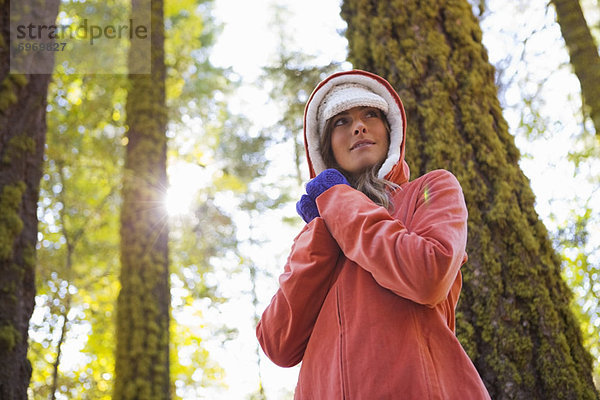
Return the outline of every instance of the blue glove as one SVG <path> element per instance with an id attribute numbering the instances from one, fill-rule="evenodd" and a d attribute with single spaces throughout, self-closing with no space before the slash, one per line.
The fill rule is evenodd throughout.
<path id="1" fill-rule="evenodd" d="M 307 184 L 306 188 L 308 195 L 303 195 L 296 205 L 297 212 L 303 219 L 307 223 L 320 216 L 318 209 L 315 202 L 317 197 L 329 188 L 338 184 L 349 184 L 346 178 L 337 169 L 327 169 L 321 173 Z"/>
<path id="2" fill-rule="evenodd" d="M 313 219 L 319 216 L 319 212 L 315 202 L 307 195 L 303 195 L 296 205 L 296 209 L 298 213 L 307 224 Z"/>
<path id="3" fill-rule="evenodd" d="M 309 197 L 314 201 L 315 201 L 318 196 L 333 186 L 340 184 L 350 185 L 346 178 L 342 173 L 335 169 L 327 169 L 323 171 L 306 185 L 306 190 Z"/>

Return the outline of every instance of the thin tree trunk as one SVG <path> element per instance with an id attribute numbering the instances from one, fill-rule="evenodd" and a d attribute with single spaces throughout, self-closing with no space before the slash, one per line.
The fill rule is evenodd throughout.
<path id="1" fill-rule="evenodd" d="M 52 367 L 52 383 L 50 391 L 50 400 L 55 400 L 59 377 L 59 368 L 61 360 L 62 349 L 66 340 L 68 317 L 71 308 L 72 298 L 69 288 L 73 279 L 73 258 L 75 247 L 84 231 L 83 228 L 73 235 L 69 231 L 66 226 L 65 210 L 67 203 L 64 195 L 68 186 L 65 179 L 65 168 L 62 161 L 58 161 L 59 182 L 62 188 L 58 198 L 63 206 L 59 212 L 59 222 L 62 234 L 65 239 L 66 251 L 65 276 L 64 278 L 67 282 L 67 291 L 65 295 L 63 318 L 63 324 L 61 328 L 61 334 L 57 346 L 57 355 Z"/>
<path id="2" fill-rule="evenodd" d="M 131 85 L 127 100 L 127 123 L 129 127 L 122 193 L 123 202 L 121 213 L 121 289 L 117 304 L 117 342 L 114 399 L 170 399 L 169 358 L 169 313 L 170 302 L 167 241 L 168 237 L 167 218 L 164 205 L 164 197 L 167 185 L 166 172 L 166 134 L 167 114 L 165 98 L 164 29 L 162 0 L 152 0 L 152 40 L 151 55 L 152 73 L 148 75 L 138 75 L 130 73 L 129 80 Z M 129 68 L 139 61 L 138 43 L 134 41 L 130 50 Z M 149 3 L 133 1 L 132 13 L 136 15 L 145 11 Z"/>
<path id="3" fill-rule="evenodd" d="M 56 399 L 56 391 L 58 387 L 58 381 L 59 373 L 58 373 L 61 357 L 63 344 L 65 343 L 67 331 L 68 315 L 71 305 L 71 296 L 67 290 L 66 298 L 65 310 L 63 314 L 63 324 L 61 328 L 61 333 L 57 347 L 57 353 L 56 358 L 52 366 L 52 382 L 49 399 L 54 400 Z"/>
<path id="4" fill-rule="evenodd" d="M 42 168 L 46 128 L 46 98 L 50 75 L 10 74 L 10 54 L 9 47 L 10 27 L 9 0 L 0 0 L 0 278 L 0 399 L 18 400 L 27 398 L 27 390 L 31 376 L 31 366 L 27 358 L 29 320 L 33 310 L 35 294 L 35 260 L 37 237 L 37 205 Z M 55 22 L 58 11 L 58 1 L 38 1 L 39 22 L 49 25 Z"/>
<path id="5" fill-rule="evenodd" d="M 251 292 L 252 298 L 252 302 L 254 313 L 254 327 L 258 324 L 260 317 L 258 309 L 258 299 L 256 287 L 257 277 L 257 270 L 256 266 L 252 263 L 249 267 L 251 283 L 252 287 Z M 255 345 L 255 351 L 257 363 L 258 377 L 258 387 L 257 391 L 253 394 L 253 400 L 266 400 L 266 395 L 264 390 L 263 383 L 261 368 L 261 360 L 262 360 L 259 346 L 258 341 Z M 251 226 L 250 230 L 252 231 L 253 227 Z"/>
<path id="6" fill-rule="evenodd" d="M 406 157 L 415 177 L 437 168 L 446 168 L 456 175 L 463 188 L 469 212 L 468 262 L 462 268 L 464 283 L 457 315 L 457 331 L 459 339 L 474 362 L 493 399 L 598 399 L 593 382 L 591 358 L 583 347 L 579 326 L 569 307 L 570 293 L 560 274 L 560 259 L 553 249 L 547 231 L 534 209 L 534 197 L 528 180 L 519 167 L 519 153 L 502 115 L 494 80 L 494 72 L 481 41 L 482 34 L 467 0 L 413 0 L 395 1 L 345 0 L 342 7 L 342 15 L 348 24 L 349 58 L 355 67 L 371 71 L 386 77 L 398 91 L 406 107 L 408 124 Z"/>
<path id="7" fill-rule="evenodd" d="M 593 122 L 597 136 L 600 137 L 600 57 L 598 50 L 584 16 L 579 0 L 552 0 L 556 10 L 557 17 L 557 21 L 560 26 L 563 37 L 570 55 L 570 61 L 575 73 L 579 80 L 584 101 L 585 101 L 585 110 L 589 115 Z"/>

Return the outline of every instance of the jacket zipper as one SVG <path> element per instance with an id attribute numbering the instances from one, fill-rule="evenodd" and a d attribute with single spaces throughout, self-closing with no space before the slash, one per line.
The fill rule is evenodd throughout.
<path id="1" fill-rule="evenodd" d="M 344 342 L 343 324 L 341 308 L 340 295 L 339 286 L 336 286 L 336 297 L 337 313 L 339 332 L 339 351 L 340 375 L 342 390 L 342 399 L 345 400 L 347 399 L 345 380 L 344 355 L 344 349 L 343 340 Z"/>

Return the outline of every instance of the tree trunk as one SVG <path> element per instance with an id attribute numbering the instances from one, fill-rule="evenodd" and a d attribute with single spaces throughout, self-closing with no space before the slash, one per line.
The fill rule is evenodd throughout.
<path id="1" fill-rule="evenodd" d="M 59 183 L 62 188 L 58 197 L 63 206 L 59 212 L 59 223 L 62 235 L 65 240 L 66 249 L 65 276 L 68 283 L 64 301 L 64 310 L 62 313 L 63 323 L 59 340 L 56 346 L 56 357 L 52 367 L 52 381 L 49 399 L 56 400 L 56 392 L 58 388 L 59 376 L 59 368 L 61 361 L 62 350 L 67 338 L 68 324 L 68 316 L 72 306 L 72 296 L 69 290 L 73 280 L 73 256 L 76 244 L 83 233 L 83 229 L 73 235 L 68 231 L 65 215 L 65 205 L 68 204 L 65 200 L 65 169 L 62 162 L 58 162 L 59 166 Z"/>
<path id="2" fill-rule="evenodd" d="M 371 71 L 384 76 L 397 89 L 406 106 L 408 125 L 406 156 L 415 176 L 437 168 L 444 168 L 453 172 L 462 184 L 469 212 L 468 262 L 462 269 L 464 284 L 457 315 L 457 335 L 476 366 L 493 399 L 597 399 L 598 395 L 593 383 L 591 357 L 583 348 L 579 325 L 569 309 L 570 292 L 560 276 L 560 259 L 553 249 L 545 227 L 534 210 L 534 198 L 529 182 L 519 167 L 519 153 L 502 115 L 494 80 L 494 72 L 481 41 L 482 34 L 467 0 L 414 0 L 394 1 L 345 0 L 342 7 L 342 15 L 348 24 L 349 59 L 355 67 Z"/>
<path id="3" fill-rule="evenodd" d="M 600 57 L 598 50 L 584 16 L 582 9 L 578 0 L 552 0 L 556 10 L 557 17 L 557 21 L 560 26 L 563 38 L 569 52 L 571 65 L 573 66 L 574 71 L 580 82 L 583 99 L 585 103 L 584 111 L 588 112 L 594 124 L 596 134 L 600 139 Z"/>
<path id="4" fill-rule="evenodd" d="M 33 310 L 35 294 L 35 260 L 37 237 L 37 205 L 42 168 L 46 130 L 46 98 L 50 75 L 10 74 L 10 57 L 9 46 L 10 27 L 9 0 L 0 0 L 0 278 L 0 399 L 26 399 L 31 373 L 31 366 L 27 358 L 29 320 Z M 40 5 L 43 15 L 37 15 L 39 22 L 49 25 L 55 22 L 58 11 L 58 2 L 43 1 Z"/>
<path id="5" fill-rule="evenodd" d="M 162 0 L 152 0 L 151 15 L 152 26 L 151 35 L 152 44 L 151 55 L 152 73 L 147 75 L 129 74 L 130 88 L 127 101 L 127 113 L 128 137 L 122 194 L 123 201 L 121 213 L 121 289 L 117 304 L 117 342 L 114 399 L 170 399 L 169 358 L 169 315 L 170 297 L 168 275 L 167 218 L 163 201 L 167 185 L 166 172 L 166 156 L 167 142 L 166 135 L 167 113 L 165 101 L 164 28 Z M 140 47 L 144 44 L 134 41 L 130 49 L 129 62 L 130 68 L 139 61 Z M 139 15 L 150 9 L 148 3 L 133 1 L 132 15 Z"/>
<path id="6" fill-rule="evenodd" d="M 71 296 L 69 292 L 68 294 L 69 287 L 67 287 L 67 297 L 65 306 L 65 310 L 62 314 L 63 320 L 63 324 L 61 328 L 61 334 L 58 342 L 56 348 L 56 357 L 54 362 L 52 366 L 52 382 L 50 390 L 49 400 L 56 400 L 56 392 L 58 388 L 59 374 L 59 369 L 61 358 L 63 345 L 65 344 L 68 327 L 68 315 L 70 311 L 71 307 Z"/>

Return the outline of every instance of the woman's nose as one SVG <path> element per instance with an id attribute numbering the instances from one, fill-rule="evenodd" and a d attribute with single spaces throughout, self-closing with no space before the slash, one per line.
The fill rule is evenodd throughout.
<path id="1" fill-rule="evenodd" d="M 355 123 L 353 131 L 354 134 L 357 135 L 361 133 L 366 133 L 366 125 L 360 120 Z"/>

